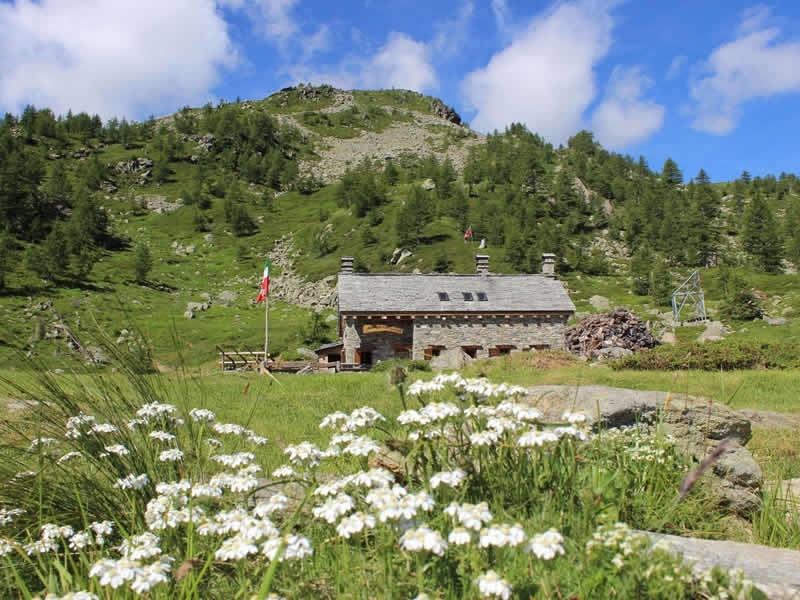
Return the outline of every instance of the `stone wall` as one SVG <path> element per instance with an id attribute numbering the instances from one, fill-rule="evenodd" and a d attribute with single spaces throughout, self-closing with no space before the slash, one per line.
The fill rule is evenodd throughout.
<path id="1" fill-rule="evenodd" d="M 564 339 L 568 317 L 556 315 L 501 316 L 457 316 L 418 318 L 414 321 L 413 344 L 413 359 L 424 359 L 425 349 L 430 346 L 439 346 L 445 349 L 468 346 L 477 347 L 475 358 L 487 358 L 490 354 L 490 349 L 500 346 L 512 346 L 511 350 L 525 350 L 535 347 L 564 350 L 565 346 Z"/>
<path id="2" fill-rule="evenodd" d="M 496 316 L 431 316 L 426 318 L 418 316 L 413 320 L 385 319 L 368 319 L 360 317 L 344 317 L 343 338 L 345 363 L 356 363 L 356 350 L 363 349 L 371 350 L 373 363 L 395 357 L 398 344 L 411 346 L 411 359 L 424 359 L 426 348 L 433 346 L 445 349 L 471 347 L 475 350 L 475 358 L 488 358 L 491 350 L 500 346 L 507 351 L 528 350 L 534 347 L 564 350 L 565 346 L 564 337 L 568 317 L 564 315 Z"/>
<path id="3" fill-rule="evenodd" d="M 357 317 L 345 317 L 343 331 L 344 359 L 346 363 L 356 363 L 356 349 L 367 349 L 371 351 L 373 364 L 379 361 L 395 358 L 395 346 L 400 345 L 412 345 L 413 321 L 393 319 L 369 319 Z"/>

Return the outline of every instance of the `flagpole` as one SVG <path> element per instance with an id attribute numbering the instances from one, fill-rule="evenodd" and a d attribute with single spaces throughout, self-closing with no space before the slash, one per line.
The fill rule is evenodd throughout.
<path id="1" fill-rule="evenodd" d="M 269 293 L 264 300 L 264 368 L 269 370 L 269 354 L 267 354 L 267 350 L 269 346 Z"/>

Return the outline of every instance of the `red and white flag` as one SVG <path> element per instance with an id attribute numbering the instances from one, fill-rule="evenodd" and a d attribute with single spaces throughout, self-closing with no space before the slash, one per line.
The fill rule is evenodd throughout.
<path id="1" fill-rule="evenodd" d="M 268 297 L 269 289 L 269 268 L 270 264 L 268 259 L 265 263 L 263 274 L 263 278 L 260 291 L 256 299 L 256 303 L 263 301 Z"/>

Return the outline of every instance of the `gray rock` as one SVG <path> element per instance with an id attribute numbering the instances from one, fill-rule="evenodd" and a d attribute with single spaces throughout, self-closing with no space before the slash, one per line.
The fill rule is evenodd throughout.
<path id="1" fill-rule="evenodd" d="M 186 317 L 188 319 L 193 319 L 195 316 L 194 312 L 192 310 L 188 310 L 184 312 L 184 317 Z"/>
<path id="2" fill-rule="evenodd" d="M 610 302 L 608 298 L 598 295 L 593 295 L 589 300 L 590 305 L 596 310 L 601 312 L 610 310 Z"/>
<path id="3" fill-rule="evenodd" d="M 677 440 L 678 447 L 692 455 L 699 461 L 722 440 L 726 440 L 732 445 L 732 451 L 722 456 L 712 470 L 714 475 L 723 478 L 719 488 L 720 496 L 738 512 L 747 515 L 759 501 L 757 492 L 764 480 L 761 469 L 744 446 L 751 438 L 751 422 L 746 416 L 716 401 L 679 394 L 674 395 L 656 391 L 639 391 L 593 385 L 580 387 L 548 385 L 528 388 L 527 402 L 543 411 L 543 422 L 559 422 L 564 411 L 582 412 L 595 427 L 599 424 L 606 428 L 658 423 L 664 432 Z"/>
<path id="4" fill-rule="evenodd" d="M 622 358 L 633 354 L 633 351 L 625 348 L 615 347 L 600 348 L 596 352 L 597 358 L 600 360 L 610 360 Z"/>
<path id="5" fill-rule="evenodd" d="M 665 330 L 660 336 L 659 341 L 663 344 L 675 345 L 678 341 L 677 337 L 674 332 L 669 330 Z"/>
<path id="6" fill-rule="evenodd" d="M 338 318 L 336 314 L 330 314 L 325 318 L 325 322 L 328 323 L 337 321 Z"/>
<path id="7" fill-rule="evenodd" d="M 188 302 L 187 305 L 187 311 L 198 312 L 204 311 L 208 310 L 209 306 L 208 302 L 201 303 L 195 302 Z"/>
<path id="8" fill-rule="evenodd" d="M 788 320 L 783 317 L 766 317 L 765 320 L 769 326 L 784 326 L 788 324 Z"/>
<path id="9" fill-rule="evenodd" d="M 188 245 L 184 250 L 184 254 L 193 254 L 196 250 L 196 246 L 194 245 Z"/>
<path id="10" fill-rule="evenodd" d="M 737 444 L 733 444 L 730 450 L 724 453 L 713 466 L 714 473 L 736 485 L 753 489 L 757 489 L 763 483 L 763 473 L 760 467 L 753 458 L 749 451 Z"/>
<path id="11" fill-rule="evenodd" d="M 316 361 L 318 358 L 317 354 L 314 351 L 304 347 L 297 348 L 297 353 L 305 358 Z"/>
<path id="12" fill-rule="evenodd" d="M 434 370 L 459 370 L 472 362 L 471 358 L 459 348 L 453 348 L 443 352 L 438 356 L 434 357 L 431 361 L 431 368 Z"/>
<path id="13" fill-rule="evenodd" d="M 421 186 L 424 190 L 428 191 L 432 191 L 436 188 L 436 184 L 435 183 L 431 178 L 427 178 L 422 182 Z"/>
<path id="14" fill-rule="evenodd" d="M 787 600 L 800 597 L 800 551 L 745 543 L 702 539 L 647 532 L 641 532 L 648 535 L 654 543 L 674 553 L 679 554 L 699 568 L 709 570 L 716 566 L 724 570 L 741 569 L 746 577 L 753 581 L 771 600 Z"/>
<path id="15" fill-rule="evenodd" d="M 396 248 L 393 253 L 391 260 L 391 264 L 400 264 L 404 260 L 414 255 L 409 249 L 405 248 Z"/>
<path id="16" fill-rule="evenodd" d="M 236 293 L 227 290 L 220 293 L 217 299 L 219 303 L 226 307 L 230 307 L 237 297 Z"/>
<path id="17" fill-rule="evenodd" d="M 204 241 L 208 243 L 212 242 L 214 238 L 213 234 L 212 233 L 208 233 L 204 235 Z"/>
<path id="18" fill-rule="evenodd" d="M 722 323 L 717 321 L 712 321 L 707 324 L 705 331 L 698 336 L 697 341 L 703 343 L 722 340 L 727 336 L 727 331 Z"/>

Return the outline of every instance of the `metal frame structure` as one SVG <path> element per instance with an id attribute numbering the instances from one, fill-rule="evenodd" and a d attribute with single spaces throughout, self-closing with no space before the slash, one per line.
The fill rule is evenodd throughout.
<path id="1" fill-rule="evenodd" d="M 672 294 L 671 298 L 671 302 L 673 310 L 673 318 L 676 323 L 679 322 L 680 313 L 686 304 L 691 304 L 694 308 L 692 317 L 688 320 L 699 321 L 706 321 L 707 317 L 704 299 L 704 295 L 701 287 L 699 270 L 695 270 Z"/>

